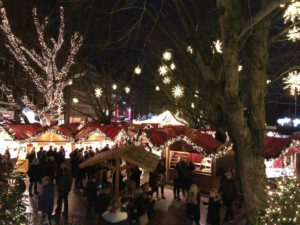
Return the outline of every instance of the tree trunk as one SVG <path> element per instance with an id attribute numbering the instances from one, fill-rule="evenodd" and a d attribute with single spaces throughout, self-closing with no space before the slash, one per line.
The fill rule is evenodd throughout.
<path id="1" fill-rule="evenodd" d="M 248 224 L 252 224 L 251 221 L 256 211 L 265 207 L 267 194 L 266 196 L 265 192 L 266 184 L 267 179 L 266 179 L 264 162 L 263 149 L 263 141 L 258 140 L 263 140 L 263 136 L 259 138 L 256 136 L 259 135 L 255 131 L 251 131 L 247 125 L 247 121 L 244 115 L 244 111 L 243 107 L 236 108 L 236 107 L 231 110 L 227 116 L 228 120 L 229 133 L 234 145 L 234 150 L 236 155 L 237 163 L 237 168 L 239 172 L 239 175 L 242 193 L 243 193 L 244 205 L 246 213 Z M 261 131 L 260 134 L 264 134 Z"/>

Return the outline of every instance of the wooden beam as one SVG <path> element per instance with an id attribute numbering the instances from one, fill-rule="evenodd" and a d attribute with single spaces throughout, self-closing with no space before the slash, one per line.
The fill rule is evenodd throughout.
<path id="1" fill-rule="evenodd" d="M 121 171 L 125 169 L 128 169 L 133 168 L 137 165 L 129 164 L 125 164 L 127 165 L 123 165 L 121 168 Z"/>

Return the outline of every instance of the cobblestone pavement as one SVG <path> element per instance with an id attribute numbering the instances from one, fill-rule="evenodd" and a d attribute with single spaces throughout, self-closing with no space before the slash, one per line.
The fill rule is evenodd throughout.
<path id="1" fill-rule="evenodd" d="M 184 197 L 181 201 L 173 200 L 173 194 L 170 186 L 167 186 L 165 189 L 166 200 L 161 199 L 156 202 L 154 211 L 150 217 L 150 221 L 149 225 L 186 225 L 185 212 L 185 201 Z M 72 189 L 69 195 L 69 217 L 67 222 L 62 218 L 60 223 L 54 223 L 52 224 L 71 225 L 101 225 L 97 216 L 93 222 L 88 222 L 85 218 L 86 208 L 87 206 L 86 201 L 81 192 L 76 191 Z M 28 215 L 29 225 L 41 225 L 40 219 L 41 215 L 36 212 L 37 204 L 37 195 L 30 199 L 28 196 L 28 191 L 25 195 L 24 200 L 28 205 L 27 210 Z M 207 209 L 201 202 L 201 225 L 206 225 L 206 217 Z M 208 199 L 204 197 L 200 200 L 205 201 Z M 225 225 L 234 225 L 235 223 L 230 224 Z M 55 204 L 54 209 L 57 208 Z M 39 187 L 39 192 L 41 187 Z M 56 204 L 56 198 L 55 201 Z"/>

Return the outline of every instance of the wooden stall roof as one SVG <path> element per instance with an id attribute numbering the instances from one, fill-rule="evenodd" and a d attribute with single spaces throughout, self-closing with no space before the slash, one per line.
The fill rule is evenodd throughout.
<path id="1" fill-rule="evenodd" d="M 97 164 L 105 163 L 106 160 L 113 158 L 120 158 L 131 164 L 135 165 L 148 170 L 151 172 L 154 171 L 157 165 L 160 158 L 156 155 L 145 150 L 143 147 L 139 146 L 132 145 L 128 145 L 123 148 L 110 150 L 105 152 L 102 152 L 96 155 L 90 159 L 80 164 L 81 169 L 82 168 L 90 166 Z"/>
<path id="2" fill-rule="evenodd" d="M 51 126 L 53 127 L 45 127 L 43 131 L 40 132 L 33 136 L 32 135 L 31 141 L 34 142 L 73 142 L 74 140 L 74 138 L 71 132 L 67 129 L 63 127 L 55 126 Z"/>
<path id="3" fill-rule="evenodd" d="M 40 132 L 43 131 L 43 127 L 39 124 L 35 123 L 31 124 L 19 124 L 9 123 L 11 124 L 7 124 L 1 125 L 3 129 L 13 140 L 20 141 L 26 141 L 30 139 L 33 135 L 35 135 Z"/>

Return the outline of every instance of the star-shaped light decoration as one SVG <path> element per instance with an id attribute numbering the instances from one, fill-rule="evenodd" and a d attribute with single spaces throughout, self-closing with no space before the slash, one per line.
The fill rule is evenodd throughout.
<path id="1" fill-rule="evenodd" d="M 292 1 L 291 5 L 290 3 L 289 5 L 285 11 L 284 15 L 283 16 L 283 17 L 285 21 L 286 24 L 288 21 L 295 22 L 296 20 L 300 20 L 300 1 Z"/>
<path id="2" fill-rule="evenodd" d="M 169 84 L 171 81 L 172 80 L 168 77 L 164 77 L 163 81 L 161 81 L 165 84 Z"/>
<path id="3" fill-rule="evenodd" d="M 297 94 L 298 91 L 300 91 L 300 72 L 296 71 L 291 71 L 286 78 L 283 78 L 283 83 L 285 84 L 284 89 L 288 89 L 290 90 L 290 94 L 293 95 Z"/>
<path id="4" fill-rule="evenodd" d="M 217 52 L 218 53 L 222 53 L 222 42 L 219 40 L 215 41 L 213 41 L 213 53 Z"/>
<path id="5" fill-rule="evenodd" d="M 99 98 L 102 96 L 102 92 L 103 92 L 101 88 L 96 88 L 95 91 L 95 95 L 98 99 Z"/>
<path id="6" fill-rule="evenodd" d="M 172 88 L 172 93 L 175 98 L 179 98 L 183 97 L 184 93 L 184 88 L 179 85 L 177 85 Z"/>
<path id="7" fill-rule="evenodd" d="M 159 72 L 159 74 L 163 76 L 167 74 L 168 70 L 168 69 L 165 65 L 161 65 L 163 66 L 160 66 L 158 70 Z"/>
<path id="8" fill-rule="evenodd" d="M 167 61 L 171 60 L 172 56 L 172 53 L 170 51 L 166 50 L 163 54 L 163 58 L 166 62 Z"/>
<path id="9" fill-rule="evenodd" d="M 295 41 L 300 40 L 300 28 L 295 26 L 294 27 L 288 30 L 288 34 L 287 35 L 288 39 L 292 41 L 293 42 L 297 42 Z"/>

